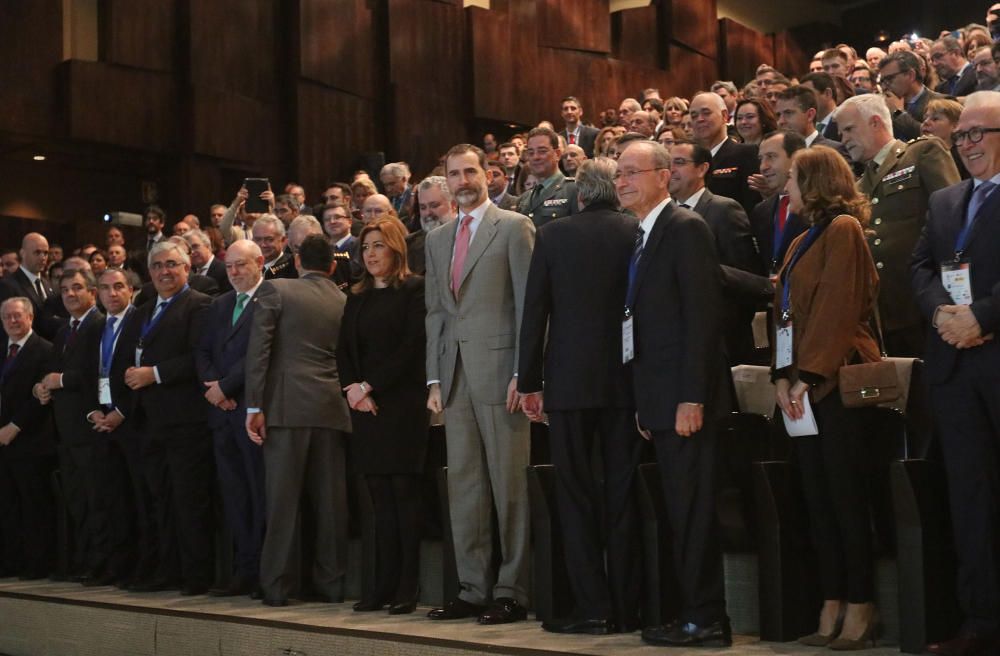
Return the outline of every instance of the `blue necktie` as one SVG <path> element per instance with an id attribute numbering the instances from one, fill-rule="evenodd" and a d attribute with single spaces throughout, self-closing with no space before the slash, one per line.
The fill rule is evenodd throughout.
<path id="1" fill-rule="evenodd" d="M 997 185 L 991 181 L 985 181 L 978 186 L 974 191 L 970 199 L 966 220 L 967 225 L 972 223 L 975 219 L 977 214 L 985 202 L 987 197 Z"/>
<path id="2" fill-rule="evenodd" d="M 626 307 L 630 309 L 633 302 L 634 302 L 635 284 L 637 273 L 638 264 L 642 255 L 644 244 L 644 230 L 639 225 L 637 232 L 633 250 L 629 263 L 628 276 L 628 286 L 626 302 Z"/>

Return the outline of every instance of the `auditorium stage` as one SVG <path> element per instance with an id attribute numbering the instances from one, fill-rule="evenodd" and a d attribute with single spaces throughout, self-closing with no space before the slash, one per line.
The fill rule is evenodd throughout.
<path id="1" fill-rule="evenodd" d="M 660 653 L 682 656 L 690 654 L 805 655 L 829 652 L 793 644 L 762 643 L 752 636 L 738 636 L 732 649 L 665 650 L 641 644 L 638 633 L 609 636 L 561 636 L 544 633 L 534 620 L 498 627 L 481 627 L 470 621 L 432 622 L 424 618 L 425 607 L 411 615 L 391 618 L 385 614 L 352 613 L 350 604 L 293 603 L 285 608 L 268 608 L 247 598 L 219 599 L 204 597 L 184 598 L 173 592 L 138 595 L 111 588 L 85 588 L 75 584 L 0 580 L 0 654 L 7 656 L 202 656 L 322 656 L 390 654 L 394 656 L 438 656 L 478 653 L 522 655 L 564 655 L 625 656 Z M 892 646 L 863 652 L 873 656 L 899 654 Z"/>

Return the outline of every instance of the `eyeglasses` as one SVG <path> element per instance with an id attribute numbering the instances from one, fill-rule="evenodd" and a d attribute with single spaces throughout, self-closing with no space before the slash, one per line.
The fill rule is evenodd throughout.
<path id="1" fill-rule="evenodd" d="M 378 216 L 384 214 L 388 212 L 388 210 L 381 208 L 366 208 L 362 210 L 362 214 L 366 216 Z"/>
<path id="2" fill-rule="evenodd" d="M 174 270 L 182 266 L 182 262 L 171 260 L 166 261 L 160 261 L 154 262 L 150 265 L 150 269 L 154 271 L 160 271 L 166 269 Z"/>
<path id="3" fill-rule="evenodd" d="M 635 176 L 639 174 L 652 171 L 663 170 L 669 167 L 656 167 L 653 168 L 623 172 L 621 171 L 616 172 L 612 177 L 613 181 L 617 182 L 623 178 L 631 182 Z"/>
<path id="4" fill-rule="evenodd" d="M 682 158 L 678 157 L 671 160 L 671 168 L 675 168 L 683 166 L 690 163 L 694 163 L 693 159 L 686 158 Z"/>
<path id="5" fill-rule="evenodd" d="M 975 144 L 980 143 L 983 139 L 985 134 L 1000 132 L 1000 128 L 987 128 L 975 127 L 968 130 L 963 130 L 955 131 L 951 134 L 954 145 L 960 146 L 968 139 L 970 143 Z"/>
<path id="6" fill-rule="evenodd" d="M 883 74 L 879 82 L 880 86 L 884 87 L 888 87 L 897 76 L 901 75 L 905 71 L 899 71 L 890 75 Z"/>

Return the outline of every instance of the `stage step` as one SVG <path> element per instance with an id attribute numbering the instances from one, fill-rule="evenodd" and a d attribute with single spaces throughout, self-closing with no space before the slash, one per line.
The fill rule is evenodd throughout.
<path id="1" fill-rule="evenodd" d="M 175 593 L 131 594 L 112 588 L 85 588 L 75 584 L 0 580 L 0 655 L 21 656 L 325 656 L 390 654 L 394 656 L 455 656 L 482 653 L 536 656 L 577 654 L 591 656 L 635 656 L 667 653 L 661 648 L 642 645 L 638 633 L 598 637 L 553 635 L 543 632 L 534 620 L 498 627 L 482 627 L 469 620 L 435 623 L 425 618 L 426 606 L 409 616 L 391 617 L 383 613 L 352 613 L 350 604 L 315 604 L 295 603 L 285 608 L 268 608 L 247 598 L 217 599 L 206 597 L 184 598 Z M 816 654 L 817 650 L 790 644 L 761 643 L 751 636 L 737 636 L 733 649 L 670 649 L 671 656 L 745 655 L 750 656 L 794 656 Z M 887 656 L 898 653 L 889 646 L 865 652 L 871 656 Z"/>

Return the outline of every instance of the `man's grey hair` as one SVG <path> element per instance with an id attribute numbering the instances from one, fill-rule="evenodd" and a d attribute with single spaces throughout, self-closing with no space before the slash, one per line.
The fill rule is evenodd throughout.
<path id="1" fill-rule="evenodd" d="M 310 234 L 324 234 L 320 223 L 313 215 L 300 215 L 293 220 L 289 226 L 288 231 L 290 233 L 295 232 L 307 235 Z"/>
<path id="2" fill-rule="evenodd" d="M 241 239 L 236 241 L 231 244 L 228 252 L 232 252 L 233 248 L 238 245 L 237 250 L 242 249 L 246 249 L 252 257 L 257 258 L 263 257 L 260 247 L 253 241 L 245 239 Z"/>
<path id="3" fill-rule="evenodd" d="M 452 201 L 452 195 L 444 176 L 428 176 L 419 184 L 418 193 L 428 190 L 435 187 L 439 189 L 449 203 Z"/>
<path id="4" fill-rule="evenodd" d="M 96 278 L 91 270 L 72 269 L 66 270 L 65 269 L 59 279 L 60 286 L 63 281 L 72 279 L 74 277 L 79 276 L 83 278 L 86 288 L 92 290 L 97 290 L 97 282 Z"/>
<path id="5" fill-rule="evenodd" d="M 388 174 L 394 177 L 405 178 L 407 179 L 412 175 L 408 166 L 405 162 L 392 162 L 383 166 L 380 172 L 380 176 L 383 174 Z"/>
<path id="6" fill-rule="evenodd" d="M 963 111 L 985 107 L 991 108 L 996 112 L 1000 107 L 1000 92 L 989 90 L 975 92 L 967 96 L 965 100 Z"/>
<path id="7" fill-rule="evenodd" d="M 959 40 L 952 36 L 943 36 L 933 43 L 942 45 L 946 52 L 955 53 L 960 54 L 964 59 L 965 53 Z"/>
<path id="8" fill-rule="evenodd" d="M 259 225 L 271 226 L 280 236 L 284 237 L 286 234 L 286 230 L 283 222 L 274 214 L 266 213 L 268 214 L 263 214 L 254 222 L 254 226 Z M 309 215 L 301 215 L 291 222 L 293 224 L 301 218 Z"/>
<path id="9" fill-rule="evenodd" d="M 71 271 L 92 271 L 92 268 L 90 264 L 85 258 L 78 256 L 71 256 L 64 259 L 62 263 L 64 272 Z"/>
<path id="10" fill-rule="evenodd" d="M 695 99 L 700 96 L 704 96 L 708 97 L 711 103 L 718 109 L 722 111 L 727 111 L 727 107 L 724 100 L 717 94 L 711 91 L 701 91 L 692 96 L 692 104 Z"/>
<path id="11" fill-rule="evenodd" d="M 25 313 L 33 317 L 34 317 L 34 311 L 32 303 L 29 298 L 21 296 L 17 296 L 6 299 L 0 305 L 0 313 L 4 312 L 5 309 L 8 304 L 17 303 L 21 304 Z"/>
<path id="12" fill-rule="evenodd" d="M 617 203 L 617 196 L 614 183 L 614 176 L 617 170 L 617 162 L 611 158 L 599 157 L 598 158 L 585 160 L 580 164 L 576 172 L 576 185 L 580 201 L 587 205 L 600 202 Z"/>
<path id="13" fill-rule="evenodd" d="M 873 116 L 879 117 L 883 124 L 892 136 L 893 132 L 892 115 L 883 96 L 878 94 L 861 94 L 846 99 L 839 107 L 834 110 L 833 115 L 835 121 L 839 114 L 843 111 L 845 107 L 854 107 L 859 113 L 862 120 L 866 122 Z"/>
<path id="14" fill-rule="evenodd" d="M 660 143 L 650 140 L 636 140 L 628 143 L 624 151 L 636 148 L 643 148 L 650 154 L 652 161 L 652 167 L 658 169 L 669 169 L 671 164 L 671 159 L 670 152 Z"/>
<path id="15" fill-rule="evenodd" d="M 182 235 L 186 242 L 187 241 L 189 245 L 196 241 L 211 249 L 211 241 L 206 233 L 199 229 L 193 229 Z"/>
<path id="16" fill-rule="evenodd" d="M 149 252 L 147 260 L 147 265 L 151 268 L 154 257 L 162 253 L 171 251 L 176 252 L 179 260 L 190 267 L 191 262 L 189 254 L 177 243 L 171 239 L 167 239 L 156 243 Z"/>
<path id="17" fill-rule="evenodd" d="M 720 88 L 726 89 L 731 95 L 736 96 L 739 94 L 735 85 L 732 81 L 724 81 L 720 80 L 715 82 L 711 85 L 710 90 L 713 92 Z"/>

